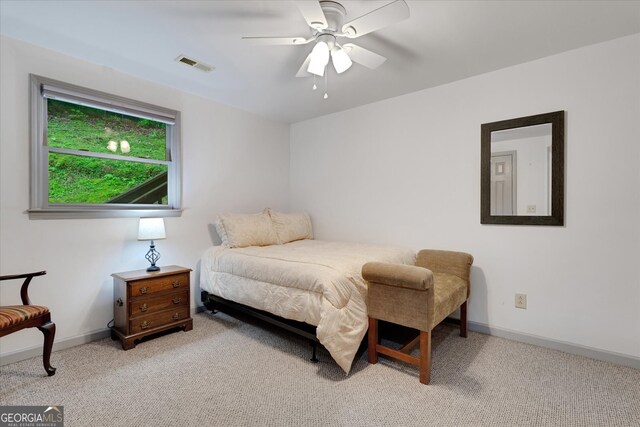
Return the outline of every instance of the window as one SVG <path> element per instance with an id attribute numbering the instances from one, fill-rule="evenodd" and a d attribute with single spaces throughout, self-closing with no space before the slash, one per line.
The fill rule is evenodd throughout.
<path id="1" fill-rule="evenodd" d="M 30 218 L 86 218 L 107 217 L 180 216 L 180 178 L 179 112 L 31 75 L 31 195 Z"/>

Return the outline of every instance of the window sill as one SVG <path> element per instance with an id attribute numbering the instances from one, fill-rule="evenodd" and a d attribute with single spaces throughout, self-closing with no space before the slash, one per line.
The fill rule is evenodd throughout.
<path id="1" fill-rule="evenodd" d="M 27 211 L 29 215 L 29 219 L 35 220 L 60 219 L 83 219 L 106 218 L 129 218 L 133 217 L 137 218 L 146 217 L 180 217 L 182 213 L 182 209 L 172 209 L 168 208 L 166 209 L 30 209 Z"/>

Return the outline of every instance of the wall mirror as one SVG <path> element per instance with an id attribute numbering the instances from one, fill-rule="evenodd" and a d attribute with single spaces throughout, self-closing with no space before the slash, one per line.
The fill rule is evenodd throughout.
<path id="1" fill-rule="evenodd" d="M 481 128 L 481 224 L 543 225 L 564 226 L 564 111 L 548 113 L 483 124 Z"/>

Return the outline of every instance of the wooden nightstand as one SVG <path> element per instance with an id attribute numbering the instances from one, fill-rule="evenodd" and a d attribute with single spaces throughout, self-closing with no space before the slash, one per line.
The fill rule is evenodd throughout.
<path id="1" fill-rule="evenodd" d="M 177 266 L 167 266 L 156 272 L 148 272 L 144 270 L 140 270 L 111 274 L 114 278 L 114 325 L 111 331 L 111 338 L 120 340 L 125 351 L 136 346 L 136 341 L 152 334 L 174 328 L 181 328 L 185 331 L 191 331 L 193 322 L 190 316 L 190 269 Z"/>

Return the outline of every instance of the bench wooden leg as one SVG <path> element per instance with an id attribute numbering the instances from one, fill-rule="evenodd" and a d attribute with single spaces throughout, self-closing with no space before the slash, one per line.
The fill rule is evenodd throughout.
<path id="1" fill-rule="evenodd" d="M 467 307 L 468 301 L 466 301 L 461 305 L 460 310 L 460 336 L 466 338 L 467 336 Z"/>
<path id="2" fill-rule="evenodd" d="M 369 318 L 368 339 L 368 362 L 371 364 L 376 364 L 378 361 L 378 354 L 376 349 L 378 342 L 378 319 Z"/>
<path id="3" fill-rule="evenodd" d="M 49 376 L 55 375 L 56 369 L 50 365 L 50 358 L 55 335 L 56 327 L 54 322 L 49 322 L 37 328 L 42 332 L 44 336 L 44 340 L 43 359 L 44 368 Z"/>
<path id="4" fill-rule="evenodd" d="M 420 372 L 420 382 L 423 384 L 427 384 L 430 382 L 431 364 L 431 331 L 420 331 L 420 366 L 419 364 Z"/>

